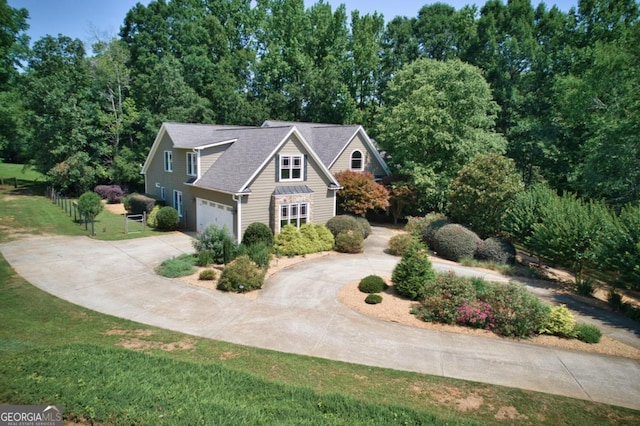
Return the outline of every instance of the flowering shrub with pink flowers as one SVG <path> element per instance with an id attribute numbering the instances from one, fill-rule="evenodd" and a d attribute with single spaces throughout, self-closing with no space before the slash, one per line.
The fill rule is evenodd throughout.
<path id="1" fill-rule="evenodd" d="M 493 313 L 490 305 L 485 302 L 477 300 L 473 300 L 471 301 L 464 301 L 458 309 L 458 316 L 456 320 L 458 324 L 480 329 L 491 330 L 495 326 Z"/>

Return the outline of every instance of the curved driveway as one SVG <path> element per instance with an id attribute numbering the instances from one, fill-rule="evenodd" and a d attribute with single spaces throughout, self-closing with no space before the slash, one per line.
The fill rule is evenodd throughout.
<path id="1" fill-rule="evenodd" d="M 370 274 L 389 275 L 398 259 L 383 253 L 389 233 L 383 228 L 376 228 L 368 240 L 365 253 L 358 255 L 336 255 L 319 258 L 282 271 L 268 280 L 256 300 L 191 286 L 154 275 L 153 268 L 163 260 L 192 250 L 191 237 L 178 233 L 155 237 L 113 242 L 98 241 L 83 237 L 47 237 L 23 240 L 0 245 L 0 251 L 20 275 L 36 286 L 58 297 L 100 312 L 198 336 L 280 351 L 369 365 L 470 380 L 562 395 L 640 409 L 640 361 L 537 346 L 531 344 L 415 328 L 368 317 L 353 311 L 337 301 L 337 293 L 346 284 Z M 456 273 L 478 275 L 477 271 L 456 267 Z M 488 279 L 505 280 L 500 275 L 485 274 Z M 452 269 L 451 265 L 435 264 L 436 269 Z"/>

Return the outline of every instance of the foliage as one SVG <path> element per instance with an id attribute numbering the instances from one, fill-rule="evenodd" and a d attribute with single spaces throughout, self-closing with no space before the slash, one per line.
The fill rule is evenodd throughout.
<path id="1" fill-rule="evenodd" d="M 447 219 L 445 215 L 441 213 L 432 212 L 422 217 L 411 216 L 407 218 L 407 223 L 404 230 L 418 238 L 423 239 L 423 236 L 427 228 L 434 222 L 443 220 Z"/>
<path id="2" fill-rule="evenodd" d="M 402 256 L 406 249 L 407 249 L 411 242 L 415 237 L 410 234 L 402 233 L 404 234 L 397 234 L 393 236 L 389 239 L 389 250 L 388 248 L 389 253 L 395 256 Z"/>
<path id="3" fill-rule="evenodd" d="M 326 226 L 335 237 L 340 233 L 344 231 L 357 231 L 362 232 L 360 224 L 355 217 L 348 215 L 337 215 L 327 221 Z"/>
<path id="4" fill-rule="evenodd" d="M 389 204 L 389 194 L 386 188 L 376 182 L 374 176 L 368 172 L 358 172 L 349 170 L 346 170 L 335 173 L 335 177 L 343 188 L 337 193 L 337 202 L 339 207 L 345 212 L 360 216 L 364 215 L 367 211 L 377 209 L 386 209 Z"/>
<path id="5" fill-rule="evenodd" d="M 276 254 L 290 257 L 298 255 L 303 255 L 323 251 L 331 250 L 334 246 L 334 239 L 332 234 L 324 225 L 308 223 L 301 226 L 300 229 L 291 224 L 285 225 L 275 237 L 274 248 Z"/>
<path id="6" fill-rule="evenodd" d="M 215 269 L 203 269 L 199 274 L 198 280 L 202 280 L 209 281 L 215 280 L 217 274 Z"/>
<path id="7" fill-rule="evenodd" d="M 210 252 L 212 262 L 216 264 L 221 264 L 225 263 L 225 246 L 227 246 L 227 250 L 229 250 L 229 246 L 232 250 L 236 249 L 234 240 L 230 234 L 226 225 L 221 228 L 214 224 L 211 224 L 194 240 L 193 245 L 198 253 L 205 251 Z"/>
<path id="8" fill-rule="evenodd" d="M 363 217 L 356 217 L 356 221 L 357 221 L 361 231 L 364 239 L 366 239 L 371 235 L 372 231 L 371 225 L 367 219 Z"/>
<path id="9" fill-rule="evenodd" d="M 194 274 L 197 270 L 193 267 L 196 263 L 196 257 L 192 254 L 183 254 L 177 257 L 163 261 L 156 269 L 156 273 L 167 278 L 175 278 Z"/>
<path id="10" fill-rule="evenodd" d="M 433 247 L 435 239 L 435 235 L 442 227 L 452 224 L 445 216 L 443 218 L 430 221 L 423 227 L 422 232 L 419 236 L 429 247 Z"/>
<path id="11" fill-rule="evenodd" d="M 393 161 L 392 165 L 399 174 L 408 176 L 423 200 L 425 207 L 442 210 L 449 188 L 450 181 L 460 169 L 479 153 L 503 153 L 507 142 L 493 130 L 498 106 L 492 99 L 491 89 L 478 68 L 460 61 L 439 61 L 427 59 L 419 59 L 406 65 L 396 73 L 385 92 L 385 104 L 381 111 L 377 134 L 377 139 L 382 148 Z"/>
<path id="12" fill-rule="evenodd" d="M 573 315 L 565 305 L 560 305 L 552 308 L 547 318 L 539 332 L 543 334 L 548 334 L 563 337 L 573 337 L 574 330 L 576 323 L 576 321 Z"/>
<path id="13" fill-rule="evenodd" d="M 240 256 L 232 262 L 228 264 L 222 272 L 217 287 L 219 290 L 243 293 L 261 288 L 263 284 L 265 276 L 265 270 L 257 265 L 247 256 Z"/>
<path id="14" fill-rule="evenodd" d="M 468 301 L 464 300 L 458 309 L 458 315 L 455 322 L 458 324 L 481 329 L 490 330 L 495 326 L 491 307 L 488 303 L 476 300 Z"/>
<path id="15" fill-rule="evenodd" d="M 78 200 L 78 208 L 81 213 L 82 214 L 92 220 L 103 210 L 103 205 L 100 197 L 95 192 L 89 191 L 81 195 Z"/>
<path id="16" fill-rule="evenodd" d="M 83 152 L 78 152 L 53 165 L 46 173 L 49 181 L 62 192 L 69 195 L 83 193 L 89 190 L 95 183 L 96 177 L 96 170 L 88 164 L 90 159 L 87 154 Z"/>
<path id="17" fill-rule="evenodd" d="M 416 189 L 408 182 L 396 181 L 391 183 L 388 185 L 389 197 L 389 210 L 394 220 L 394 224 L 397 224 L 399 220 L 404 217 L 403 213 L 406 207 L 415 204 L 417 197 Z"/>
<path id="18" fill-rule="evenodd" d="M 392 280 L 395 292 L 400 295 L 411 299 L 412 300 L 417 300 L 423 297 L 427 286 L 436 278 L 436 276 L 429 258 L 427 247 L 423 244 L 413 239 L 403 254 L 401 261 L 397 264 L 392 273 Z"/>
<path id="19" fill-rule="evenodd" d="M 486 239 L 478 244 L 474 257 L 480 260 L 498 263 L 513 265 L 516 260 L 516 249 L 510 241 L 502 238 L 491 237 L 491 238 Z"/>
<path id="20" fill-rule="evenodd" d="M 94 188 L 94 192 L 96 192 L 102 199 L 106 199 L 108 203 L 116 204 L 121 202 L 123 196 L 123 192 L 122 188 L 118 185 L 99 185 Z"/>
<path id="21" fill-rule="evenodd" d="M 361 292 L 366 293 L 379 293 L 384 291 L 387 287 L 385 281 L 380 277 L 376 275 L 370 275 L 362 279 L 359 283 L 358 288 Z"/>
<path id="22" fill-rule="evenodd" d="M 149 213 L 153 208 L 157 202 L 154 198 L 144 195 L 136 193 L 133 193 L 126 197 L 125 208 L 132 214 L 138 214 Z"/>
<path id="23" fill-rule="evenodd" d="M 237 255 L 239 256 L 246 255 L 255 263 L 261 268 L 268 269 L 271 259 L 273 247 L 264 241 L 259 241 L 249 245 L 240 244 Z"/>
<path id="24" fill-rule="evenodd" d="M 213 264 L 213 255 L 211 251 L 207 250 L 200 250 L 202 251 L 198 251 L 196 265 L 200 267 L 206 267 Z"/>
<path id="25" fill-rule="evenodd" d="M 623 309 L 624 305 L 622 297 L 622 295 L 613 289 L 611 289 L 608 293 L 607 297 L 607 301 L 612 307 L 614 309 L 619 311 Z"/>
<path id="26" fill-rule="evenodd" d="M 513 198 L 524 189 L 521 177 L 517 171 L 513 160 L 497 154 L 482 154 L 475 157 L 459 171 L 451 183 L 447 209 L 452 220 L 468 227 L 484 238 L 498 235 L 502 229 L 505 212 Z"/>
<path id="27" fill-rule="evenodd" d="M 613 222 L 611 232 L 603 242 L 602 249 L 598 257 L 598 264 L 603 270 L 615 272 L 617 280 L 620 281 L 620 285 L 631 287 L 635 289 L 640 289 L 640 205 L 626 205 L 620 212 Z"/>
<path id="28" fill-rule="evenodd" d="M 492 308 L 495 321 L 495 325 L 494 332 L 501 335 L 513 337 L 527 337 L 537 333 L 542 328 L 546 321 L 550 311 L 550 307 L 528 292 L 525 287 L 519 284 L 510 284 L 508 285 L 496 284 L 488 287 L 479 297 L 479 299 L 490 304 Z"/>
<path id="29" fill-rule="evenodd" d="M 161 208 L 161 206 L 159 205 L 155 205 L 152 210 L 151 210 L 147 216 L 147 225 L 151 227 L 157 227 L 157 222 L 156 218 L 157 214 Z"/>
<path id="30" fill-rule="evenodd" d="M 322 224 L 307 223 L 300 226 L 299 231 L 306 244 L 309 248 L 309 253 L 332 250 L 334 246 L 334 238 L 330 231 Z"/>
<path id="31" fill-rule="evenodd" d="M 579 295 L 590 297 L 593 296 L 595 289 L 594 284 L 594 280 L 589 278 L 585 279 L 581 281 L 583 282 L 577 283 L 576 290 Z"/>
<path id="32" fill-rule="evenodd" d="M 335 240 L 335 250 L 339 252 L 346 253 L 351 253 L 353 254 L 362 252 L 364 248 L 364 238 L 360 230 L 351 231 L 353 230 L 349 230 L 347 231 L 343 231 L 338 234 Z"/>
<path id="33" fill-rule="evenodd" d="M 481 242 L 480 238 L 472 231 L 459 224 L 449 224 L 442 227 L 434 234 L 432 243 L 430 246 L 438 256 L 454 261 L 458 261 L 466 257 L 472 257 L 476 251 L 478 246 Z"/>
<path id="34" fill-rule="evenodd" d="M 572 332 L 572 333 L 577 339 L 586 343 L 593 344 L 599 343 L 601 338 L 602 334 L 598 327 L 594 325 L 580 323 L 576 324 Z"/>
<path id="35" fill-rule="evenodd" d="M 514 269 L 511 265 L 503 263 L 499 263 L 494 261 L 481 260 L 469 258 L 464 258 L 459 261 L 461 266 L 465 266 L 473 268 L 479 268 L 493 270 L 498 272 L 503 275 L 514 275 Z"/>
<path id="36" fill-rule="evenodd" d="M 504 229 L 511 237 L 520 242 L 529 248 L 533 248 L 531 241 L 534 232 L 535 226 L 543 221 L 543 212 L 546 206 L 555 201 L 557 197 L 556 193 L 546 185 L 542 184 L 536 184 L 517 194 L 507 209 L 504 222 Z"/>
<path id="37" fill-rule="evenodd" d="M 377 304 L 381 303 L 383 299 L 381 295 L 377 294 L 368 294 L 365 299 L 365 303 L 370 304 Z"/>
<path id="38" fill-rule="evenodd" d="M 172 231 L 176 229 L 180 221 L 179 213 L 176 209 L 170 206 L 163 206 L 156 214 L 156 224 L 158 229 L 164 231 Z"/>
<path id="39" fill-rule="evenodd" d="M 245 231 L 242 240 L 242 244 L 246 246 L 250 246 L 257 243 L 262 242 L 269 246 L 273 245 L 274 238 L 272 230 L 266 224 L 258 222 L 254 222 L 249 225 Z"/>
<path id="40" fill-rule="evenodd" d="M 471 280 L 467 278 L 457 276 L 450 272 L 445 274 L 438 274 L 434 280 L 431 280 L 425 288 L 421 303 L 421 308 L 420 316 L 423 320 L 428 321 L 442 322 L 448 324 L 455 324 L 460 314 L 460 308 L 464 303 L 474 301 L 477 293 Z"/>

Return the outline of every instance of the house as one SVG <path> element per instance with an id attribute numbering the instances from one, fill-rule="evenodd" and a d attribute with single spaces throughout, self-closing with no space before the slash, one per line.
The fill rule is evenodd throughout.
<path id="1" fill-rule="evenodd" d="M 186 229 L 201 232 L 211 224 L 226 225 L 239 242 L 248 225 L 256 221 L 268 224 L 277 234 L 284 225 L 291 223 L 298 226 L 307 222 L 324 223 L 336 214 L 336 192 L 341 189 L 333 173 L 347 169 L 370 172 L 379 178 L 390 174 L 387 166 L 363 128 L 357 125 L 338 125 L 266 121 L 261 127 L 254 127 L 171 123 L 163 123 L 143 166 L 146 193 L 164 200 L 177 210 Z"/>

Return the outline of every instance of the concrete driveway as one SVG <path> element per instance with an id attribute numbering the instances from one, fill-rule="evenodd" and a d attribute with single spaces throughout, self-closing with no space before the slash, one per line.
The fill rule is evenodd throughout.
<path id="1" fill-rule="evenodd" d="M 280 272 L 268 280 L 256 300 L 195 287 L 154 275 L 153 268 L 163 260 L 192 250 L 191 237 L 178 233 L 156 237 L 114 242 L 98 241 L 83 237 L 48 237 L 22 240 L 0 245 L 0 251 L 21 276 L 39 288 L 71 302 L 100 312 L 198 336 L 279 351 L 520 388 L 640 409 L 640 361 L 537 346 L 523 343 L 421 329 L 375 319 L 353 311 L 337 301 L 337 293 L 346 284 L 370 274 L 389 275 L 399 259 L 383 253 L 389 234 L 384 228 L 374 228 L 374 233 L 368 238 L 365 254 L 322 257 Z M 456 274 L 479 275 L 476 270 L 435 263 L 436 270 L 455 269 Z M 488 279 L 506 280 L 498 275 L 481 273 Z"/>

